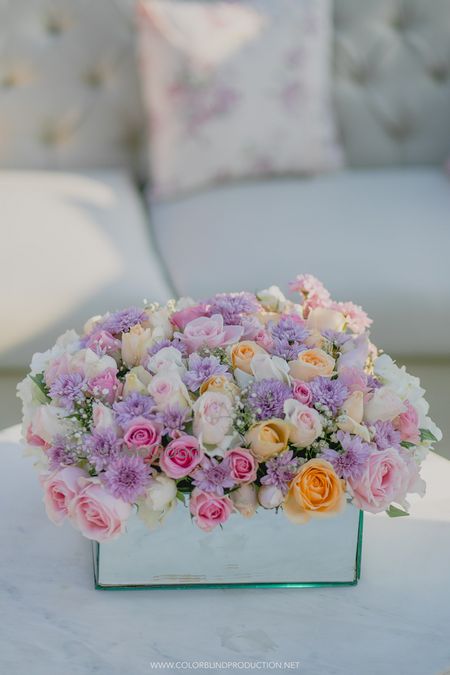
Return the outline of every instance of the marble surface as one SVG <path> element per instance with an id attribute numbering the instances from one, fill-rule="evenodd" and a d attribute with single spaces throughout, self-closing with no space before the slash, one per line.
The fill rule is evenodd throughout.
<path id="1" fill-rule="evenodd" d="M 301 675 L 441 675 L 450 673 L 450 461 L 431 454 L 423 469 L 428 485 L 428 497 L 414 502 L 411 517 L 391 520 L 384 516 L 366 516 L 361 582 L 355 587 L 312 589 L 155 591 L 119 592 L 94 591 L 89 543 L 67 525 L 57 529 L 46 518 L 41 501 L 41 490 L 29 459 L 22 458 L 17 427 L 0 433 L 0 454 L 3 468 L 0 495 L 0 616 L 0 672 L 10 675 L 91 675 L 138 675 L 163 671 L 150 664 L 157 661 L 273 662 L 298 661 Z M 268 665 L 257 672 L 275 672 Z M 237 672 L 224 667 L 213 672 Z M 181 672 L 167 667 L 163 672 Z"/>

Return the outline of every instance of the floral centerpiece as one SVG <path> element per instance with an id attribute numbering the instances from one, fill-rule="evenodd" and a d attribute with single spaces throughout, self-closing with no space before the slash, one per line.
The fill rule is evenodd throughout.
<path id="1" fill-rule="evenodd" d="M 181 501 L 197 526 L 206 532 L 223 525 L 235 514 L 250 518 L 257 509 L 275 509 L 296 524 L 342 512 L 347 502 L 372 513 L 385 511 L 392 516 L 407 514 L 407 493 L 425 493 L 419 469 L 429 447 L 442 436 L 430 418 L 421 383 L 370 343 L 368 331 L 371 321 L 362 309 L 349 302 L 334 302 L 322 284 L 311 275 L 299 275 L 289 288 L 300 295 L 296 302 L 287 299 L 276 286 L 257 293 L 221 293 L 199 303 L 187 298 L 158 305 L 130 308 L 89 319 L 81 335 L 71 330 L 60 337 L 52 349 L 34 355 L 29 376 L 17 387 L 23 402 L 23 435 L 28 450 L 36 459 L 48 517 L 57 525 L 67 520 L 86 537 L 101 542 L 119 537 L 133 511 L 151 528 L 159 525 Z"/>

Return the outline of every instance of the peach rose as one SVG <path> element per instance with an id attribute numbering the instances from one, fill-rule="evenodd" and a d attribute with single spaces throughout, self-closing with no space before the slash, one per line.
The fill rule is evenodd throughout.
<path id="1" fill-rule="evenodd" d="M 289 489 L 283 507 L 287 517 L 293 522 L 300 524 L 307 522 L 313 516 L 327 516 L 334 515 L 342 511 L 346 503 L 345 494 L 345 481 L 339 479 L 330 463 L 322 459 L 315 458 L 305 463 L 290 484 Z"/>
<path id="2" fill-rule="evenodd" d="M 253 483 L 241 485 L 237 490 L 233 490 L 230 494 L 231 501 L 232 501 L 235 508 L 243 517 L 248 518 L 252 517 L 256 512 L 258 504 L 256 489 Z"/>
<path id="3" fill-rule="evenodd" d="M 251 361 L 256 354 L 266 354 L 266 351 L 259 345 L 256 342 L 248 340 L 244 340 L 233 346 L 231 350 L 231 358 L 233 367 L 241 370 L 248 374 L 252 375 L 251 365 Z"/>
<path id="4" fill-rule="evenodd" d="M 330 377 L 334 371 L 335 360 L 324 351 L 318 348 L 314 348 L 300 352 L 297 359 L 289 362 L 290 372 L 291 376 L 296 379 L 308 382 L 319 376 Z"/>
<path id="5" fill-rule="evenodd" d="M 216 375 L 207 379 L 201 386 L 199 391 L 201 395 L 209 391 L 223 394 L 229 397 L 233 401 L 240 392 L 239 387 L 235 384 L 234 384 L 230 378 L 224 375 Z"/>
<path id="6" fill-rule="evenodd" d="M 331 330 L 338 331 L 342 331 L 345 323 L 345 317 L 343 313 L 330 308 L 318 307 L 311 310 L 308 316 L 307 323 L 308 328 L 318 331 Z"/>
<path id="7" fill-rule="evenodd" d="M 279 419 L 269 419 L 260 422 L 252 426 L 247 432 L 246 437 L 246 441 L 250 446 L 250 450 L 254 457 L 259 461 L 265 461 L 279 454 L 286 449 L 288 443 L 290 428 L 288 424 Z"/>

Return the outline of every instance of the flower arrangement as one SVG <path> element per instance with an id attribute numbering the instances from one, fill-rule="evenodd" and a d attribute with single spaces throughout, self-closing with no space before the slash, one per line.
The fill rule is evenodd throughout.
<path id="1" fill-rule="evenodd" d="M 23 402 L 23 437 L 30 453 L 36 457 L 48 516 L 57 525 L 68 519 L 85 537 L 103 542 L 121 535 L 133 510 L 151 529 L 163 521 L 180 500 L 188 507 L 194 523 L 205 532 L 225 523 L 234 512 L 250 518 L 258 508 L 279 510 L 294 523 L 305 523 L 311 518 L 338 514 L 350 501 L 358 508 L 375 513 L 385 510 L 392 516 L 406 514 L 408 492 L 424 493 L 425 485 L 418 472 L 427 450 L 442 435 L 427 415 L 428 409 L 419 380 L 397 366 L 388 355 L 379 353 L 367 334 L 371 321 L 358 305 L 333 301 L 324 286 L 311 275 L 299 275 L 289 288 L 300 295 L 298 302 L 288 301 L 277 286 L 254 294 L 246 292 L 217 295 L 199 304 L 188 298 L 125 310 L 89 319 L 81 336 L 70 330 L 59 338 L 52 349 L 33 356 L 30 375 L 17 387 Z"/>

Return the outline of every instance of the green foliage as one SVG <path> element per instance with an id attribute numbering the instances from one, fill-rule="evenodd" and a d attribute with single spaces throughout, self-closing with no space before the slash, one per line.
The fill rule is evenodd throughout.
<path id="1" fill-rule="evenodd" d="M 42 372 L 34 376 L 30 374 L 29 377 L 35 384 L 38 388 L 43 399 L 42 403 L 49 403 L 51 400 L 49 396 L 49 389 L 45 382 L 44 375 Z"/>
<path id="2" fill-rule="evenodd" d="M 432 432 L 427 429 L 422 428 L 418 430 L 420 431 L 420 437 L 422 442 L 425 441 L 437 442 L 437 439 Z"/>
<path id="3" fill-rule="evenodd" d="M 396 517 L 400 517 L 409 516 L 409 513 L 399 508 L 392 505 L 390 505 L 390 506 L 386 511 L 387 515 L 392 518 Z"/>

